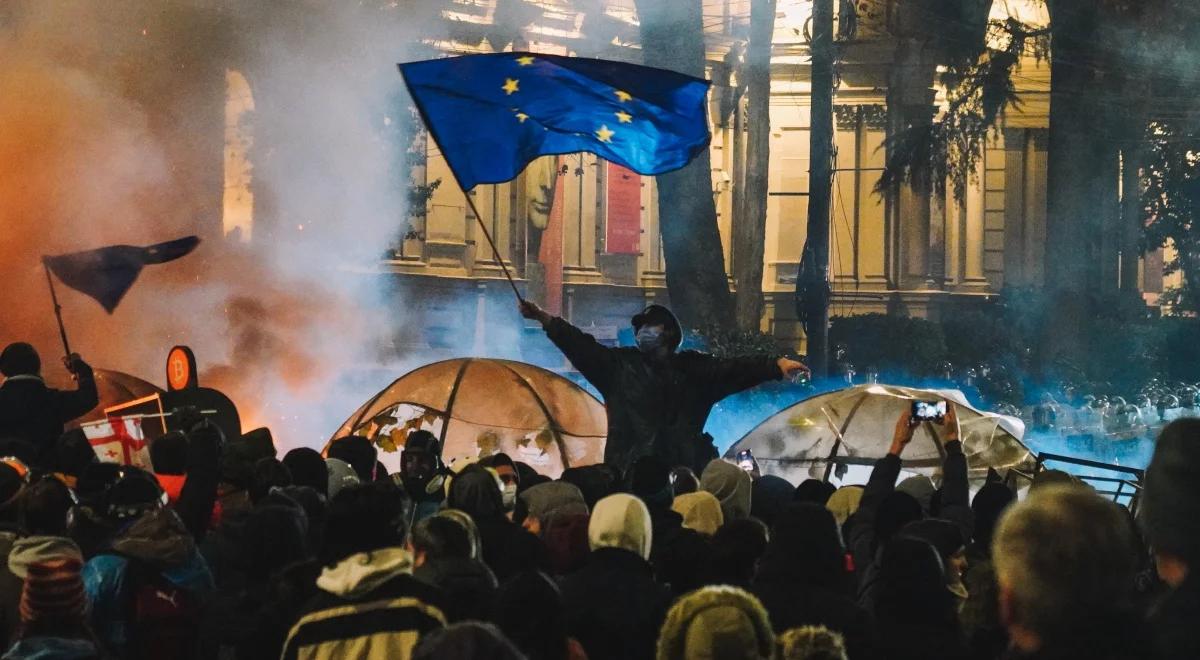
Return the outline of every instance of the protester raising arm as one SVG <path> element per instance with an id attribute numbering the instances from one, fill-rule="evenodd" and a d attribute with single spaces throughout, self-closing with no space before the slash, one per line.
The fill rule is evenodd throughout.
<path id="1" fill-rule="evenodd" d="M 875 519 L 879 506 L 888 495 L 893 492 L 901 469 L 900 455 L 905 447 L 911 442 L 916 426 L 913 422 L 911 412 L 906 410 L 900 416 L 896 423 L 892 442 L 888 454 L 876 462 L 862 496 L 848 540 L 855 564 L 859 567 L 866 567 L 875 559 Z"/>
<path id="2" fill-rule="evenodd" d="M 943 462 L 942 507 L 939 516 L 958 525 L 963 535 L 962 539 L 972 539 L 974 518 L 969 501 L 968 469 L 967 460 L 962 448 L 961 432 L 954 403 L 947 401 L 947 413 L 944 419 L 945 432 L 943 436 L 943 444 L 945 451 Z"/>
<path id="3" fill-rule="evenodd" d="M 590 335 L 580 330 L 563 319 L 553 316 L 531 301 L 522 300 L 519 305 L 519 311 L 524 318 L 539 322 L 545 330 L 548 337 L 589 382 L 603 393 L 607 391 L 610 384 L 611 376 L 616 367 L 610 348 L 603 346 Z"/>
<path id="4" fill-rule="evenodd" d="M 800 373 L 808 374 L 811 370 L 803 363 L 784 357 L 749 356 L 726 358 L 718 358 L 705 355 L 693 354 L 698 359 L 704 359 L 701 367 L 703 379 L 710 384 L 712 401 L 717 401 L 736 393 L 756 386 L 764 382 L 781 378 L 791 378 Z"/>

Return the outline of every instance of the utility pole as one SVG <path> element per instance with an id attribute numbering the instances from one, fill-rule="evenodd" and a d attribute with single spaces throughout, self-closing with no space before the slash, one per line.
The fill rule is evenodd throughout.
<path id="1" fill-rule="evenodd" d="M 828 377 L 829 274 L 829 225 L 831 201 L 833 130 L 833 70 L 834 54 L 833 31 L 833 0 L 813 0 L 811 63 L 810 186 L 808 202 L 807 237 L 797 282 L 796 295 L 797 313 L 805 321 L 808 363 L 815 379 Z"/>

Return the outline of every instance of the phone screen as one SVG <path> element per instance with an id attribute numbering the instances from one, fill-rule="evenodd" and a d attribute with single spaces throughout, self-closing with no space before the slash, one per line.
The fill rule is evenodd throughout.
<path id="1" fill-rule="evenodd" d="M 947 413 L 947 405 L 945 401 L 914 401 L 912 405 L 912 416 L 915 421 L 930 421 L 938 423 L 943 421 Z"/>

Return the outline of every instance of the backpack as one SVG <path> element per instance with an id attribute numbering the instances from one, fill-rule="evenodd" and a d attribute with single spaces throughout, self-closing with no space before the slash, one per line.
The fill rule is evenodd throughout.
<path id="1" fill-rule="evenodd" d="M 127 656 L 133 658 L 186 658 L 194 655 L 199 641 L 199 624 L 201 616 L 200 598 L 189 590 L 171 583 L 158 569 L 143 561 L 129 558 L 126 575 L 126 638 Z"/>

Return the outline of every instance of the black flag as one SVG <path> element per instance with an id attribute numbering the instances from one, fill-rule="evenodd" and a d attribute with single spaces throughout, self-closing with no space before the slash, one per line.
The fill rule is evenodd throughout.
<path id="1" fill-rule="evenodd" d="M 44 256 L 43 260 L 48 269 L 65 285 L 95 299 L 111 314 L 137 278 L 144 265 L 164 263 L 178 259 L 192 252 L 201 241 L 196 235 L 144 247 L 119 245 L 56 256 Z"/>

